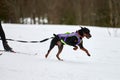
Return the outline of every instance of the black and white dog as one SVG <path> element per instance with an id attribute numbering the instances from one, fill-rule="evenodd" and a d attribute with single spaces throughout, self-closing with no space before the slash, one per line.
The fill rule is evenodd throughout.
<path id="1" fill-rule="evenodd" d="M 58 52 L 56 56 L 58 60 L 59 60 L 63 61 L 64 60 L 59 57 L 59 56 L 62 50 L 64 45 L 66 44 L 74 47 L 73 50 L 77 50 L 78 49 L 78 45 L 79 46 L 81 50 L 85 51 L 88 56 L 90 56 L 90 54 L 87 49 L 83 47 L 83 40 L 82 40 L 85 36 L 87 39 L 91 38 L 90 30 L 88 28 L 84 27 L 85 28 L 81 27 L 81 29 L 75 32 L 63 34 L 58 34 L 56 35 L 54 34 L 55 37 L 53 38 L 51 42 L 50 47 L 46 55 L 44 56 L 47 58 L 50 52 L 54 47 L 56 44 L 58 47 Z"/>

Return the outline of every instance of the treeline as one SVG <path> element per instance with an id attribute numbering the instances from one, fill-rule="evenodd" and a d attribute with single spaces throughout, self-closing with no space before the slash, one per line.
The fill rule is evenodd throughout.
<path id="1" fill-rule="evenodd" d="M 28 22 L 32 24 L 45 24 L 43 23 L 52 24 L 68 24 L 73 25 L 71 24 L 80 25 L 88 25 L 105 26 L 110 26 L 119 27 L 120 25 L 120 0 L 1 0 L 0 3 L 0 20 L 1 18 L 4 22 L 11 23 L 21 23 L 23 24 Z"/>

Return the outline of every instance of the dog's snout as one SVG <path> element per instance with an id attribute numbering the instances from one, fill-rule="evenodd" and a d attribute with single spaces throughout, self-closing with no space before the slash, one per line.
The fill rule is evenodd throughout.
<path id="1" fill-rule="evenodd" d="M 91 34 L 87 34 L 87 36 L 86 36 L 88 39 L 92 37 L 92 35 Z"/>
<path id="2" fill-rule="evenodd" d="M 90 33 L 89 35 L 90 39 L 92 36 Z"/>

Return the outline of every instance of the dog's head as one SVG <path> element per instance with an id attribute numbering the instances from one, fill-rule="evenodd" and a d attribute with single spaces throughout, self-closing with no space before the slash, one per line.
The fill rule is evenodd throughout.
<path id="1" fill-rule="evenodd" d="M 88 28 L 84 27 L 85 28 L 81 27 L 80 31 L 79 29 L 78 31 L 81 36 L 84 37 L 84 36 L 88 39 L 92 37 L 90 33 L 90 30 Z"/>

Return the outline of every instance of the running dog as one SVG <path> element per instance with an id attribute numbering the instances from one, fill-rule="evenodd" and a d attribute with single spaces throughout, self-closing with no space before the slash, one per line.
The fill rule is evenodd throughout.
<path id="1" fill-rule="evenodd" d="M 87 55 L 90 56 L 90 54 L 86 48 L 84 48 L 83 44 L 83 40 L 81 40 L 85 37 L 88 39 L 92 37 L 90 33 L 90 30 L 88 28 L 84 27 L 85 28 L 81 27 L 81 29 L 75 32 L 62 34 L 56 34 L 58 35 L 54 34 L 55 37 L 52 39 L 50 46 L 50 47 L 46 55 L 45 54 L 46 59 L 50 53 L 50 52 L 54 47 L 56 44 L 58 47 L 58 52 L 56 56 L 58 60 L 59 60 L 63 61 L 64 60 L 59 57 L 59 56 L 63 49 L 63 46 L 66 44 L 72 46 L 73 46 L 73 50 L 77 50 L 78 49 L 78 45 L 80 49 L 86 52 Z"/>

